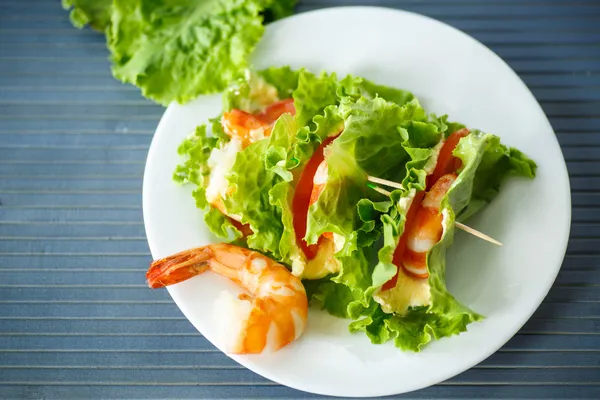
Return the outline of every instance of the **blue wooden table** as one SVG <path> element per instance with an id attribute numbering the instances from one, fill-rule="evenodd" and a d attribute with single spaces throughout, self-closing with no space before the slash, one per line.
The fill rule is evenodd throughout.
<path id="1" fill-rule="evenodd" d="M 142 173 L 150 140 L 164 109 L 142 98 L 135 87 L 122 85 L 111 77 L 103 37 L 90 30 L 74 30 L 57 0 L 0 0 L 0 399 L 195 398 L 280 399 L 317 397 L 274 384 L 236 364 L 210 345 L 181 314 L 165 290 L 148 291 L 143 276 L 151 259 L 145 237 L 141 208 Z M 600 398 L 600 2 L 592 0 L 567 1 L 515 0 L 407 0 L 403 1 L 301 0 L 296 12 L 337 5 L 370 4 L 401 8 L 434 17 L 469 33 L 495 51 L 515 69 L 541 103 L 556 132 L 568 164 L 572 188 L 572 234 L 562 270 L 550 294 L 527 325 L 498 352 L 474 368 L 437 386 L 399 397 L 412 398 Z"/>

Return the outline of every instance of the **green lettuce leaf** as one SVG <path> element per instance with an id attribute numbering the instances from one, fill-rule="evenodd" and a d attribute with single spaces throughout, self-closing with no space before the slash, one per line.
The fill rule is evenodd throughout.
<path id="1" fill-rule="evenodd" d="M 280 249 L 280 243 L 284 234 L 284 226 L 282 220 L 282 207 L 287 205 L 272 201 L 272 191 L 280 183 L 292 178 L 285 167 L 286 155 L 291 146 L 297 131 L 295 119 L 288 114 L 284 114 L 277 120 L 269 137 L 258 141 L 248 146 L 237 155 L 234 165 L 228 176 L 229 183 L 235 188 L 233 194 L 226 198 L 224 202 L 228 212 L 239 216 L 242 224 L 249 224 L 254 234 L 247 237 L 248 247 L 271 255 L 276 261 L 284 258 Z"/>
<path id="2" fill-rule="evenodd" d="M 203 208 L 207 205 L 204 193 L 204 189 L 206 185 L 206 179 L 210 172 L 207 162 L 213 149 L 219 147 L 222 143 L 226 143 L 227 138 L 216 135 L 208 136 L 206 125 L 199 125 L 192 134 L 181 143 L 177 150 L 179 155 L 184 159 L 183 163 L 177 166 L 173 175 L 173 179 L 180 184 L 185 184 L 190 183 L 196 186 L 194 194 L 198 207 Z"/>
<path id="3" fill-rule="evenodd" d="M 338 98 L 336 93 L 338 88 L 338 82 L 336 74 L 328 74 L 324 72 L 319 75 L 313 74 L 305 70 L 301 70 L 299 76 L 297 89 L 293 93 L 294 103 L 296 110 L 296 118 L 300 127 L 308 125 L 311 128 L 315 128 L 312 120 L 314 116 L 321 114 L 327 106 L 338 105 Z"/>
<path id="4" fill-rule="evenodd" d="M 247 65 L 248 58 L 264 31 L 260 14 L 263 8 L 260 0 L 186 0 L 175 3 L 168 0 L 145 1 L 141 0 L 115 0 L 112 11 L 111 23 L 107 32 L 107 40 L 111 55 L 113 75 L 119 80 L 139 86 L 144 96 L 166 106 L 173 100 L 183 103 L 193 99 L 200 94 L 213 93 L 223 90 L 229 82 L 239 77 Z"/>
<path id="5" fill-rule="evenodd" d="M 338 95 L 341 97 L 351 97 L 355 100 L 364 97 L 368 99 L 372 99 L 376 97 L 380 97 L 388 101 L 401 106 L 409 102 L 415 98 L 411 92 L 391 87 L 380 85 L 364 78 L 350 75 L 348 75 L 340 82 L 340 86 L 338 90 Z"/>
<path id="6" fill-rule="evenodd" d="M 300 71 L 298 70 L 293 70 L 288 66 L 283 66 L 281 67 L 271 67 L 257 72 L 264 80 L 277 89 L 280 100 L 281 99 L 291 98 L 294 90 L 298 87 L 298 83 Z"/>
<path id="7" fill-rule="evenodd" d="M 204 220 L 210 231 L 218 237 L 224 239 L 235 240 L 242 235 L 233 225 L 230 219 L 208 204 L 205 193 L 205 189 L 210 171 L 208 164 L 208 159 L 213 149 L 217 148 L 228 142 L 229 138 L 223 133 L 218 119 L 212 119 L 212 135 L 208 136 L 207 125 L 199 125 L 192 134 L 182 142 L 178 148 L 178 154 L 185 160 L 177 166 L 173 174 L 173 180 L 180 184 L 190 184 L 194 186 L 192 194 L 197 207 L 205 211 Z"/>
<path id="8" fill-rule="evenodd" d="M 113 0 L 62 0 L 62 5 L 65 10 L 70 10 L 70 21 L 76 28 L 80 29 L 89 24 L 93 29 L 103 32 L 110 22 L 111 9 Z"/>
<path id="9" fill-rule="evenodd" d="M 219 238 L 223 239 L 228 242 L 246 247 L 246 241 L 241 239 L 243 234 L 234 226 L 230 218 L 214 207 L 210 206 L 204 214 L 203 218 L 206 225 L 212 233 Z"/>
<path id="10" fill-rule="evenodd" d="M 373 344 L 382 344 L 392 339 L 395 346 L 405 351 L 419 352 L 430 341 L 465 332 L 468 324 L 474 321 L 469 313 L 439 314 L 434 314 L 427 311 L 426 307 L 421 307 L 414 309 L 404 317 L 400 317 L 384 313 L 379 307 L 373 307 L 365 317 L 350 324 L 349 329 L 352 332 L 364 331 Z"/>
<path id="11" fill-rule="evenodd" d="M 347 239 L 361 226 L 356 207 L 361 199 L 378 199 L 379 195 L 367 187 L 367 175 L 398 181 L 401 181 L 415 171 L 420 170 L 432 154 L 432 148 L 442 137 L 436 125 L 427 122 L 427 116 L 415 98 L 402 106 L 379 97 L 371 99 L 362 97 L 356 102 L 347 99 L 339 106 L 344 122 L 344 132 L 327 148 L 326 157 L 329 174 L 326 185 L 316 203 L 309 209 L 308 227 L 305 239 L 310 244 L 315 243 L 324 232 L 336 232 Z"/>
<path id="12" fill-rule="evenodd" d="M 379 306 L 370 299 L 375 289 L 394 275 L 396 269 L 391 263 L 391 251 L 387 278 L 380 265 L 378 271 L 374 270 L 377 260 L 376 244 L 383 236 L 390 249 L 396 247 L 392 235 L 382 232 L 381 218 L 387 218 L 393 203 L 388 199 L 367 188 L 366 174 L 402 181 L 406 187 L 423 189 L 425 182 L 425 173 L 421 170 L 433 154 L 433 148 L 443 135 L 439 124 L 430 121 L 416 99 L 412 99 L 401 106 L 378 97 L 371 98 L 362 97 L 356 102 L 346 97 L 340 107 L 345 118 L 345 131 L 328 147 L 326 155 L 329 167 L 329 175 L 326 185 L 317 202 L 311 207 L 309 215 L 309 227 L 306 238 L 309 243 L 314 243 L 324 232 L 335 232 L 345 238 L 345 245 L 336 255 L 341 265 L 340 272 L 314 291 L 313 300 L 335 315 L 355 319 L 375 311 Z M 402 191 L 394 191 L 391 198 L 397 201 Z M 393 223 L 384 229 L 397 229 Z M 381 284 L 375 285 L 379 279 Z"/>
<path id="13" fill-rule="evenodd" d="M 298 179 L 304 167 L 324 138 L 339 132 L 341 128 L 342 118 L 336 106 L 329 106 L 324 111 L 324 115 L 317 115 L 313 118 L 314 130 L 306 126 L 297 130 L 297 134 L 289 144 L 288 148 L 284 151 L 282 147 L 276 150 L 280 154 L 274 155 L 275 151 L 268 152 L 266 156 L 267 167 L 280 176 L 282 180 L 273 187 L 269 194 L 271 203 L 279 208 L 282 213 L 282 222 L 285 230 L 281 236 L 280 249 L 283 262 L 292 266 L 293 273 L 304 278 L 308 276 L 313 279 L 327 272 L 327 268 L 334 269 L 333 265 L 324 266 L 323 271 L 315 271 L 305 270 L 307 262 L 301 248 L 297 245 L 292 208 L 292 202 Z M 294 118 L 296 129 L 298 126 L 298 119 Z M 285 167 L 285 171 L 281 171 L 280 167 Z M 318 263 L 317 259 L 314 264 Z"/>
<path id="14" fill-rule="evenodd" d="M 445 284 L 446 262 L 446 252 L 453 242 L 455 215 L 465 211 L 472 213 L 479 210 L 497 195 L 501 183 L 510 175 L 518 175 L 531 178 L 535 176 L 535 163 L 520 152 L 502 145 L 498 137 L 490 134 L 485 134 L 475 130 L 468 137 L 462 138 L 453 154 L 460 158 L 463 166 L 457 179 L 444 198 L 441 206 L 446 216 L 444 222 L 445 226 L 443 237 L 432 249 L 427 258 L 429 274 L 427 284 L 422 288 L 429 291 L 429 305 L 421 307 L 411 307 L 401 290 L 392 289 L 382 298 L 386 308 L 394 308 L 384 313 L 384 307 L 365 307 L 361 312 L 361 318 L 350 326 L 351 331 L 364 331 L 374 344 L 393 339 L 396 346 L 406 350 L 418 351 L 431 340 L 464 332 L 470 323 L 481 320 L 483 317 L 457 301 L 448 291 Z M 396 267 L 392 264 L 393 252 L 403 231 L 404 217 L 407 211 L 408 202 L 399 202 L 397 207 L 382 219 L 384 227 L 385 243 L 379 254 L 380 262 L 374 271 L 373 286 L 381 285 L 395 275 Z M 413 194 L 399 191 L 400 197 L 407 197 Z M 419 290 L 415 287 L 409 287 L 412 291 Z"/>
<path id="15" fill-rule="evenodd" d="M 481 159 L 474 174 L 469 201 L 464 207 L 457 211 L 458 221 L 465 221 L 491 202 L 498 195 L 501 184 L 509 177 L 516 176 L 527 178 L 534 178 L 537 167 L 536 163 L 517 149 L 501 145 L 499 137 L 492 135 L 484 135 L 479 132 L 474 132 L 460 141 L 453 154 L 461 159 L 466 160 L 474 158 L 474 153 L 480 153 Z"/>
<path id="16" fill-rule="evenodd" d="M 240 78 L 233 82 L 223 94 L 222 98 L 223 102 L 223 111 L 227 112 L 233 109 L 239 109 L 248 112 L 254 113 L 279 100 L 291 98 L 293 91 L 298 87 L 298 78 L 299 72 L 292 70 L 288 67 L 272 67 L 264 70 L 255 71 L 247 70 L 244 77 Z"/>
<path id="17" fill-rule="evenodd" d="M 264 31 L 264 23 L 288 16 L 293 12 L 296 0 L 97 0 L 62 0 L 63 9 L 70 10 L 71 23 L 79 29 L 88 24 L 106 34 L 107 44 L 111 54 L 113 76 L 123 82 L 130 83 L 140 88 L 143 95 L 163 105 L 167 105 L 174 101 L 184 103 L 204 94 L 211 94 L 224 90 L 230 82 L 242 77 L 250 56 Z"/>

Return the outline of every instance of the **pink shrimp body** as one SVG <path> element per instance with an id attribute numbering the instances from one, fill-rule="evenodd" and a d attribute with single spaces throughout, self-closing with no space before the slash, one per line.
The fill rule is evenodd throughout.
<path id="1" fill-rule="evenodd" d="M 238 297 L 237 315 L 242 321 L 232 321 L 231 327 L 238 326 L 239 331 L 234 333 L 234 340 L 229 345 L 231 354 L 256 354 L 268 349 L 276 351 L 298 338 L 303 332 L 306 324 L 308 309 L 308 299 L 301 281 L 290 272 L 286 267 L 255 251 L 229 244 L 221 243 L 187 250 L 152 262 L 146 275 L 149 287 L 158 288 L 178 283 L 209 270 L 227 278 L 248 292 Z"/>
<path id="2" fill-rule="evenodd" d="M 402 257 L 402 266 L 411 275 L 418 278 L 428 278 L 426 255 L 441 238 L 443 231 L 442 221 L 443 217 L 440 211 L 441 203 L 445 195 L 457 177 L 455 173 L 443 175 L 431 188 L 426 194 L 416 214 L 415 219 L 407 233 L 406 249 Z"/>
<path id="3" fill-rule="evenodd" d="M 253 114 L 237 109 L 233 109 L 223 114 L 221 122 L 224 131 L 233 139 L 220 148 L 214 149 L 208 162 L 211 168 L 211 172 L 207 180 L 206 195 L 208 202 L 214 207 L 229 217 L 233 225 L 245 236 L 252 235 L 251 227 L 240 223 L 240 217 L 228 213 L 222 200 L 234 190 L 225 181 L 225 176 L 233 166 L 235 159 L 235 154 L 253 143 L 270 135 L 273 126 L 279 117 L 286 112 L 295 115 L 293 98 L 283 100 L 278 101 L 268 106 L 261 112 Z"/>
<path id="4" fill-rule="evenodd" d="M 240 140 L 244 148 L 255 141 L 269 136 L 274 124 L 281 115 L 285 113 L 289 113 L 293 116 L 295 113 L 294 100 L 291 98 L 273 103 L 260 113 L 252 114 L 241 110 L 235 109 L 224 113 L 221 121 L 225 132 L 233 138 Z"/>

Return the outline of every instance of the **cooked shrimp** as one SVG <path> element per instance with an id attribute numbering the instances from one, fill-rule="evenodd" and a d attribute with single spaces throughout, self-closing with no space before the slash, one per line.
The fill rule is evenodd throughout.
<path id="1" fill-rule="evenodd" d="M 152 262 L 146 275 L 149 287 L 157 288 L 181 282 L 209 270 L 229 279 L 248 292 L 239 296 L 235 304 L 235 313 L 233 317 L 240 320 L 232 320 L 231 327 L 235 326 L 239 329 L 232 333 L 232 343 L 227 344 L 230 352 L 236 354 L 252 354 L 261 353 L 265 350 L 278 350 L 295 340 L 303 333 L 307 321 L 308 302 L 305 290 L 300 280 L 291 274 L 286 267 L 257 252 L 229 244 L 214 244 L 188 250 Z"/>
<path id="2" fill-rule="evenodd" d="M 251 144 L 269 135 L 273 125 L 280 116 L 285 113 L 295 114 L 293 99 L 286 99 L 272 104 L 259 113 L 253 114 L 237 109 L 224 113 L 221 121 L 224 131 L 231 137 L 230 141 L 220 148 L 213 149 L 208 161 L 210 171 L 206 188 L 206 198 L 209 203 L 231 219 L 232 224 L 246 236 L 252 234 L 250 227 L 240 223 L 240 216 L 230 215 L 227 211 L 223 201 L 232 191 L 226 176 L 233 166 L 238 153 Z"/>
<path id="3" fill-rule="evenodd" d="M 444 141 L 440 142 L 441 148 L 435 160 L 436 162 L 435 167 L 431 174 L 427 178 L 427 190 L 433 186 L 442 176 L 456 171 L 461 168 L 462 162 L 459 158 L 454 156 L 453 152 L 461 139 L 469 135 L 470 131 L 466 127 L 454 132 Z"/>
<path id="4" fill-rule="evenodd" d="M 251 144 L 253 141 L 250 132 L 255 132 L 255 134 L 261 132 L 263 137 L 268 135 L 264 135 L 264 130 L 267 124 L 266 124 L 255 115 L 236 109 L 234 109 L 229 112 L 224 113 L 221 121 L 225 132 L 233 139 L 239 140 L 244 148 Z"/>
<path id="5" fill-rule="evenodd" d="M 269 136 L 274 124 L 281 115 L 285 113 L 289 113 L 295 116 L 295 109 L 293 99 L 287 99 L 275 103 L 269 106 L 261 113 L 253 114 L 237 109 L 232 110 L 223 114 L 221 122 L 225 132 L 233 138 L 241 141 L 243 148 L 258 140 L 262 139 Z"/>
<path id="6" fill-rule="evenodd" d="M 410 227 L 407 232 L 406 245 L 406 249 L 402 257 L 401 262 L 404 269 L 416 278 L 428 278 L 427 263 L 426 258 L 428 253 L 441 238 L 443 231 L 442 221 L 443 217 L 440 211 L 441 203 L 445 195 L 457 177 L 455 173 L 443 175 L 431 188 L 425 195 Z"/>

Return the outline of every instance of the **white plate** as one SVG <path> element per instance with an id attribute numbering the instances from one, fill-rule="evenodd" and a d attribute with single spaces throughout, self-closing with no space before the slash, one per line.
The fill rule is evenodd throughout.
<path id="1" fill-rule="evenodd" d="M 397 394 L 425 387 L 447 379 L 475 365 L 489 356 L 509 340 L 531 316 L 547 294 L 560 268 L 567 245 L 571 215 L 569 182 L 565 163 L 553 131 L 541 108 L 525 85 L 503 61 L 487 48 L 462 32 L 434 20 L 411 13 L 371 7 L 330 8 L 298 15 L 269 25 L 253 59 L 258 68 L 288 64 L 296 68 L 305 67 L 315 72 L 323 70 L 360 75 L 380 83 L 410 90 L 416 94 L 428 111 L 450 115 L 451 119 L 499 135 L 504 143 L 521 149 L 539 164 L 536 180 L 510 179 L 494 202 L 469 224 L 502 241 L 505 246 L 496 247 L 459 231 L 448 257 L 448 287 L 459 300 L 488 317 L 482 322 L 471 324 L 466 333 L 432 343 L 419 353 L 404 353 L 390 345 L 372 345 L 364 334 L 350 334 L 347 330 L 348 321 L 337 319 L 317 310 L 311 310 L 307 329 L 301 338 L 274 355 L 233 356 L 237 362 L 273 381 L 305 391 L 336 396 L 373 396 Z M 201 98 L 185 106 L 170 105 L 160 122 L 148 155 L 143 188 L 143 211 L 148 240 L 153 257 L 157 258 L 214 241 L 205 227 L 187 187 L 179 187 L 171 180 L 174 169 L 180 160 L 175 150 L 184 137 L 197 125 L 220 113 L 220 96 Z M 221 277 L 206 274 L 167 288 L 184 314 L 201 333 L 217 347 L 221 346 L 213 318 L 213 300 L 222 289 L 236 289 Z"/>

